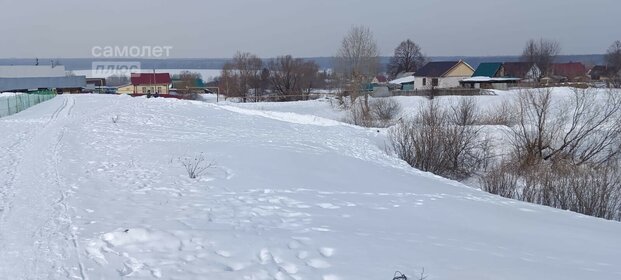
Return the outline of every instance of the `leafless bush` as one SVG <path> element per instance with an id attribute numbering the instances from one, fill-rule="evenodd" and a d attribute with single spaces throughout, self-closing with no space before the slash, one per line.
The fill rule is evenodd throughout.
<path id="1" fill-rule="evenodd" d="M 621 147 L 621 98 L 612 92 L 599 93 L 586 89 L 574 89 L 570 95 L 552 97 L 552 89 L 545 88 L 522 91 L 515 103 L 517 124 L 511 127 L 510 142 L 511 154 L 480 179 L 482 189 L 491 193 L 524 201 L 572 211 L 602 218 L 621 220 L 621 174 L 619 170 Z"/>
<path id="2" fill-rule="evenodd" d="M 374 118 L 378 120 L 383 126 L 389 126 L 394 119 L 400 114 L 402 109 L 400 104 L 392 98 L 379 98 L 371 101 L 369 105 L 372 114 Z"/>
<path id="3" fill-rule="evenodd" d="M 210 168 L 213 166 L 214 162 L 207 162 L 204 153 L 199 154 L 194 156 L 188 156 L 180 157 L 179 160 L 187 172 L 188 176 L 192 179 L 195 179 L 199 177 Z"/>
<path id="4" fill-rule="evenodd" d="M 516 154 L 522 158 L 524 166 L 540 160 L 553 161 L 568 160 L 578 165 L 589 162 L 600 163 L 606 162 L 618 155 L 620 151 L 619 146 L 621 138 L 621 98 L 609 90 L 603 97 L 587 89 L 573 89 L 572 95 L 565 101 L 554 102 L 552 96 L 552 89 L 548 88 L 527 90 L 520 92 L 516 107 L 518 111 L 518 124 L 512 128 L 511 142 Z"/>
<path id="5" fill-rule="evenodd" d="M 347 122 L 356 125 L 366 127 L 375 127 L 375 121 L 373 116 L 362 101 L 362 100 L 358 99 L 358 100 L 353 101 L 348 111 L 348 115 L 345 120 Z"/>
<path id="6" fill-rule="evenodd" d="M 576 212 L 606 219 L 621 220 L 621 176 L 618 163 L 613 163 L 603 166 L 595 166 L 587 164 L 577 165 L 569 161 L 552 163 L 543 161 L 529 167 L 516 168 L 513 163 L 507 162 L 489 172 L 481 178 L 482 189 L 488 192 L 510 198 Z"/>
<path id="7" fill-rule="evenodd" d="M 484 139 L 480 129 L 475 126 L 477 115 L 476 104 L 470 99 L 462 99 L 458 104 L 449 108 L 441 108 L 437 101 L 431 100 L 424 106 L 413 120 L 402 120 L 389 131 L 389 137 L 390 145 L 395 153 L 402 159 L 415 168 L 442 176 L 455 179 L 463 179 L 473 174 L 478 169 L 486 165 L 489 158 L 487 152 L 488 141 Z"/>
<path id="8" fill-rule="evenodd" d="M 393 124 L 394 119 L 401 113 L 401 105 L 395 100 L 388 98 L 379 98 L 371 101 L 367 106 L 364 101 L 359 99 L 352 102 L 351 107 L 349 107 L 349 115 L 346 119 L 346 122 L 356 125 L 367 127 L 387 127 Z"/>
<path id="9" fill-rule="evenodd" d="M 518 182 L 519 178 L 518 174 L 511 172 L 514 170 L 512 165 L 507 164 L 501 164 L 493 168 L 480 178 L 481 187 L 484 191 L 505 197 L 512 198 L 516 198 L 516 192 L 518 189 Z"/>

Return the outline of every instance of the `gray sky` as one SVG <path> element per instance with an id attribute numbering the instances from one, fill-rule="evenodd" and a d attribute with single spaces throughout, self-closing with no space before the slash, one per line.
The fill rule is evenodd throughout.
<path id="1" fill-rule="evenodd" d="M 603 53 L 614 40 L 621 40 L 621 0 L 389 0 L 385 1 L 341 0 L 183 0 L 174 1 L 154 0 L 99 0 L 95 1 L 73 0 L 0 0 L 0 58 L 49 57 L 90 57 L 93 46 L 173 46 L 172 57 L 230 57 L 238 50 L 248 51 L 266 57 L 287 54 L 298 56 L 329 56 L 335 53 L 343 36 L 352 25 L 366 25 L 373 31 L 383 55 L 390 55 L 400 41 L 410 38 L 419 43 L 427 55 L 461 55 L 474 56 L 519 54 L 527 39 L 545 37 L 561 42 L 562 54 L 584 54 Z"/>

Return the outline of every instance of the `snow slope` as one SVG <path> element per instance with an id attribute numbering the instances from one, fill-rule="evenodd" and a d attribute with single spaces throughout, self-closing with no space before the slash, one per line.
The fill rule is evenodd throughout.
<path id="1" fill-rule="evenodd" d="M 497 197 L 414 169 L 384 152 L 385 136 L 375 130 L 363 129 L 316 117 L 292 113 L 284 114 L 198 102 L 94 95 L 58 97 L 0 121 L 0 173 L 0 279 L 391 279 L 396 269 L 411 277 L 424 267 L 430 279 L 621 279 L 621 224 Z M 215 165 L 197 180 L 189 179 L 177 158 L 204 153 Z"/>

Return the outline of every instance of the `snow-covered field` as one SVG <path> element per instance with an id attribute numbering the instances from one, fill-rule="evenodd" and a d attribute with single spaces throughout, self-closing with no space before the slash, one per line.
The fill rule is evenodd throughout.
<path id="1" fill-rule="evenodd" d="M 339 123 L 339 112 L 322 112 L 331 105 L 322 101 L 279 104 L 271 103 L 244 105 L 93 95 L 62 95 L 13 116 L 1 118 L 0 160 L 0 274 L 3 279 L 293 279 L 391 279 L 397 269 L 412 278 L 424 267 L 429 279 L 621 279 L 621 223 L 609 221 L 497 197 L 414 169 L 385 152 L 385 133 Z M 190 180 L 178 159 L 203 153 L 215 164 L 202 177 Z"/>

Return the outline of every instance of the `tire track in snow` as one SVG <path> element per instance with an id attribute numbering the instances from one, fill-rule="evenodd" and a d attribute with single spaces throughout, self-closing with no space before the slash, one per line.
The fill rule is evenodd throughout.
<path id="1" fill-rule="evenodd" d="M 68 190 L 64 190 L 59 168 L 62 143 L 67 128 L 67 124 L 75 106 L 75 98 L 63 97 L 62 104 L 55 109 L 43 126 L 26 127 L 26 131 L 9 148 L 10 165 L 13 171 L 6 172 L 10 175 L 3 188 L 3 207 L 14 211 L 0 211 L 0 265 L 0 270 L 8 272 L 1 275 L 23 279 L 67 278 L 88 279 L 80 256 L 78 239 L 70 215 L 70 208 L 67 201 L 69 195 Z M 18 173 L 20 166 L 26 166 L 30 171 Z M 27 245 L 32 240 L 32 247 L 21 249 L 18 244 Z M 68 261 L 77 261 L 76 266 L 65 267 Z M 48 142 L 51 139 L 56 139 L 47 146 L 38 144 Z M 45 167 L 40 171 L 32 171 L 36 167 Z M 19 211 L 31 208 L 26 214 Z M 28 195 L 34 195 L 36 199 L 31 200 Z M 40 156 L 45 160 L 38 164 Z M 35 227 L 20 227 L 29 224 Z M 11 231 L 1 231 L 11 227 Z M 57 137 L 49 137 L 55 133 Z M 30 202 L 33 205 L 23 205 Z M 6 258 L 7 262 L 1 261 Z M 64 276 L 59 275 L 64 272 Z"/>

